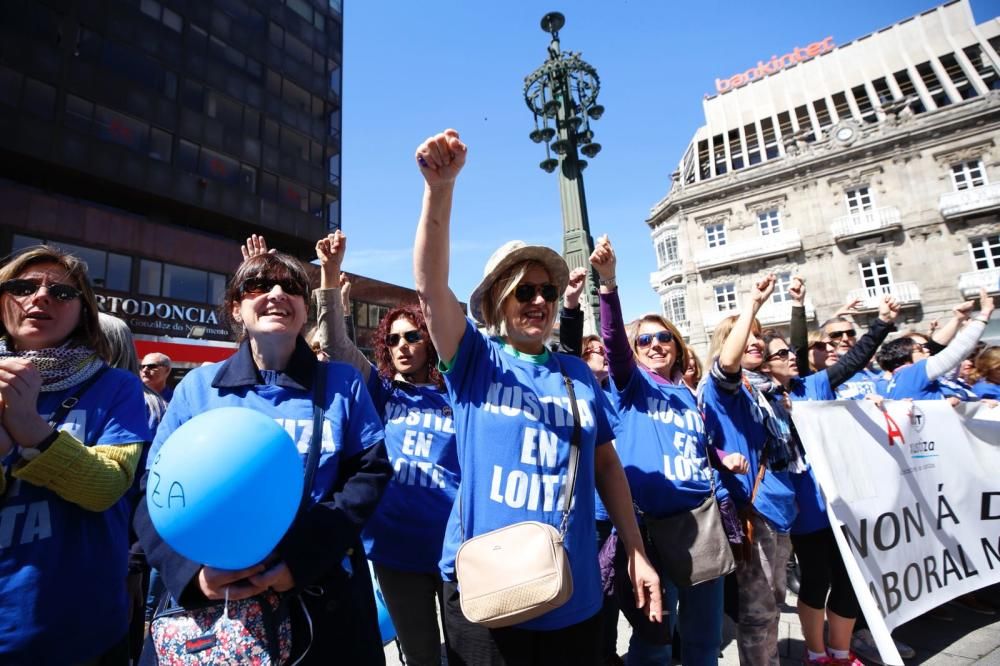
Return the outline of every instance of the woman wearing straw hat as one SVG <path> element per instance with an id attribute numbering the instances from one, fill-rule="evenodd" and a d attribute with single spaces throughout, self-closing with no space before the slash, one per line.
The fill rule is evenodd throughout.
<path id="1" fill-rule="evenodd" d="M 554 325 L 557 299 L 567 283 L 568 270 L 565 261 L 551 249 L 514 240 L 503 245 L 487 262 L 483 278 L 468 301 L 472 316 L 488 328 L 485 336 L 468 320 L 448 285 L 449 223 L 455 180 L 465 162 L 466 148 L 452 129 L 425 140 L 415 154 L 425 181 L 423 207 L 415 241 L 414 260 L 415 283 L 431 338 L 440 356 L 453 407 L 462 480 L 446 533 L 441 568 L 445 583 L 446 610 L 444 620 L 452 646 L 464 664 L 598 664 L 599 657 L 601 592 L 594 535 L 594 491 L 595 483 L 626 547 L 637 602 L 655 622 L 660 620 L 660 582 L 645 555 L 633 513 L 627 482 L 611 442 L 615 416 L 591 372 L 580 359 L 547 351 L 545 343 Z M 574 591 L 567 603 L 526 623 L 494 630 L 472 623 L 464 616 L 459 605 L 454 566 L 456 551 L 464 540 L 520 521 L 533 520 L 559 527 L 564 505 L 571 507 L 564 544 L 569 558 Z M 564 495 L 570 492 L 566 479 L 574 421 L 565 376 L 575 393 L 582 433 L 576 479 L 568 505 Z"/>

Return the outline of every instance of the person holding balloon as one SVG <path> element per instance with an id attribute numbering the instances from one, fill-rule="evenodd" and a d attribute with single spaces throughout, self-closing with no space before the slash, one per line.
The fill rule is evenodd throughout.
<path id="1" fill-rule="evenodd" d="M 309 303 L 309 279 L 302 263 L 281 251 L 250 256 L 237 270 L 228 284 L 222 308 L 242 342 L 237 352 L 226 361 L 194 369 L 179 383 L 151 449 L 146 498 L 136 514 L 136 530 L 151 564 L 159 570 L 169 592 L 180 605 L 193 608 L 210 601 L 245 599 L 269 591 L 299 595 L 307 613 L 292 613 L 293 651 L 309 648 L 301 663 L 384 664 L 372 589 L 358 535 L 373 512 L 392 473 L 385 450 L 382 424 L 357 371 L 343 364 L 318 362 L 302 335 Z M 304 467 L 297 463 L 298 487 L 270 465 L 240 459 L 240 448 L 269 454 L 273 448 L 257 440 L 270 430 L 242 427 L 218 408 L 247 408 L 271 418 L 290 434 L 304 460 L 313 434 L 313 390 L 317 382 L 326 389 L 315 398 L 322 411 L 321 451 L 309 493 L 296 514 Z M 273 494 L 277 483 L 282 506 L 292 503 L 294 520 L 285 532 L 279 511 L 259 506 L 248 529 L 238 538 L 217 538 L 227 532 L 227 524 L 241 520 L 255 503 L 255 492 L 224 510 L 163 513 L 163 499 L 179 499 L 170 478 L 185 478 L 192 489 L 205 479 L 224 484 L 227 478 Z M 166 541 L 160 531 L 195 536 L 194 545 Z M 197 447 L 184 444 L 192 439 L 205 440 L 203 461 Z M 234 451 L 233 456 L 219 456 L 213 441 Z M 194 551 L 196 546 L 202 562 L 187 557 L 178 550 Z M 190 520 L 195 521 L 176 531 L 170 520 Z M 196 419 L 207 429 L 202 432 L 189 432 L 184 426 L 198 426 Z M 171 449 L 186 451 L 188 457 L 174 460 Z M 145 650 L 142 663 L 154 663 L 155 657 Z M 261 478 L 245 479 L 247 469 Z"/>
<path id="2" fill-rule="evenodd" d="M 456 658 L 448 664 L 567 664 L 596 666 L 600 661 L 601 591 L 595 535 L 594 489 L 596 485 L 624 545 L 636 594 L 635 603 L 655 623 L 661 620 L 660 582 L 646 557 L 633 512 L 627 481 L 611 443 L 616 418 L 595 378 L 581 358 L 549 352 L 545 344 L 554 326 L 558 296 L 567 285 L 569 272 L 564 260 L 551 249 L 514 241 L 504 244 L 488 261 L 482 281 L 470 298 L 470 312 L 490 329 L 489 336 L 479 332 L 466 316 L 448 284 L 450 217 L 456 179 L 465 162 L 467 148 L 452 129 L 429 138 L 417 148 L 415 158 L 425 182 L 423 206 L 416 234 L 414 256 L 415 285 L 431 339 L 439 354 L 452 404 L 462 478 L 457 499 L 449 519 L 440 566 L 446 581 L 444 623 Z M 558 527 L 565 524 L 564 542 L 574 589 L 567 602 L 524 623 L 496 628 L 471 622 L 462 610 L 455 566 L 456 551 L 467 539 L 526 520 Z M 561 483 L 568 478 L 574 439 L 580 444 L 574 487 Z M 526 492 L 533 479 L 539 492 Z"/>
<path id="3" fill-rule="evenodd" d="M 27 248 L 0 269 L 0 514 L 0 659 L 3 663 L 128 665 L 126 581 L 130 506 L 127 497 L 143 447 L 149 440 L 142 386 L 137 376 L 107 366 L 108 348 L 99 326 L 97 304 L 83 261 L 49 245 Z"/>

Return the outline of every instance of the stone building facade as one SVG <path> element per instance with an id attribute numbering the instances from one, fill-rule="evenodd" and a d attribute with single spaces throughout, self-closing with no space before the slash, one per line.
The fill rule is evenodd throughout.
<path id="1" fill-rule="evenodd" d="M 925 329 L 930 320 L 947 316 L 952 306 L 985 286 L 996 295 L 1000 290 L 1000 18 L 976 24 L 967 0 L 955 0 L 844 45 L 833 45 L 830 38 L 791 52 L 783 68 L 774 67 L 777 56 L 729 79 L 704 104 L 706 124 L 697 131 L 672 178 L 671 192 L 653 207 L 648 221 L 659 265 L 649 278 L 666 316 L 676 323 L 696 348 L 704 352 L 717 322 L 741 308 L 753 280 L 770 271 L 779 277 L 775 293 L 759 314 L 763 326 L 787 327 L 791 309 L 787 289 L 794 274 L 807 280 L 807 314 L 817 324 L 850 300 L 859 299 L 861 312 L 873 315 L 880 295 L 891 294 L 902 303 L 904 325 Z"/>

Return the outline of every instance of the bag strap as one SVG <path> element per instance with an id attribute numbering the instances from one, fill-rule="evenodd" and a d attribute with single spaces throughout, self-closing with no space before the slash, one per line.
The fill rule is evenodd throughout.
<path id="1" fill-rule="evenodd" d="M 564 537 L 568 530 L 569 518 L 575 492 L 575 486 L 580 455 L 581 451 L 582 429 L 576 395 L 571 377 L 565 371 L 560 362 L 559 366 L 569 397 L 573 419 L 573 432 L 571 437 L 567 476 L 567 483 L 568 491 L 563 510 L 563 514 L 560 526 L 560 535 Z M 554 356 L 557 362 L 559 358 Z"/>
<path id="2" fill-rule="evenodd" d="M 305 467 L 305 473 L 303 495 L 300 504 L 300 511 L 307 505 L 310 495 L 321 452 L 321 448 L 324 419 L 324 407 L 327 372 L 327 362 L 316 361 L 313 389 L 313 427 L 309 450 Z"/>
<path id="3" fill-rule="evenodd" d="M 71 395 L 65 398 L 53 413 L 49 420 L 49 425 L 56 428 L 65 418 L 71 409 L 77 405 L 84 392 L 97 382 L 100 378 L 110 367 L 104 364 L 94 375 L 79 384 L 76 391 Z"/>

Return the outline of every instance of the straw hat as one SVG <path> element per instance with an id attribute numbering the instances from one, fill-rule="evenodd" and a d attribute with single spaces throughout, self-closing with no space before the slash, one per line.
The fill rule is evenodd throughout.
<path id="1" fill-rule="evenodd" d="M 561 295 L 568 283 L 569 269 L 564 259 L 553 250 L 544 246 L 528 245 L 518 239 L 504 244 L 491 255 L 485 267 L 482 280 L 469 297 L 469 310 L 474 319 L 480 323 L 485 323 L 481 309 L 484 296 L 489 292 L 497 279 L 517 264 L 528 261 L 537 262 L 545 267 L 553 284 L 557 286 Z"/>

